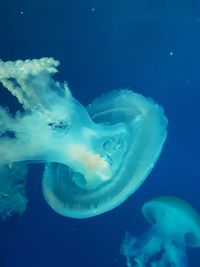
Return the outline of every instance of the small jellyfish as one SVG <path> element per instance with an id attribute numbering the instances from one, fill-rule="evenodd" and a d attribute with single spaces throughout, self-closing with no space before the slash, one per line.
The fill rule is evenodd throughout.
<path id="1" fill-rule="evenodd" d="M 122 244 L 121 252 L 127 259 L 127 266 L 130 267 L 151 267 L 184 267 L 188 266 L 186 246 L 194 248 L 200 247 L 200 216 L 194 208 L 187 202 L 179 198 L 172 196 L 161 196 L 145 203 L 142 208 L 142 212 L 145 218 L 152 226 L 149 231 L 144 234 L 141 238 L 132 237 L 128 232 Z"/>
<path id="2" fill-rule="evenodd" d="M 52 58 L 41 58 L 43 59 L 11 62 L 0 62 L 0 81 L 18 100 L 22 105 L 24 111 L 13 116 L 4 109 L 0 107 L 0 154 L 4 156 L 0 160 L 1 164 L 24 161 L 31 163 L 36 162 L 42 162 L 46 164 L 43 180 L 43 193 L 49 205 L 57 212 L 62 215 L 78 218 L 84 218 L 97 215 L 112 209 L 120 204 L 132 194 L 144 181 L 154 166 L 160 154 L 167 135 L 167 121 L 162 108 L 152 100 L 130 90 L 115 90 L 97 99 L 86 108 L 72 96 L 67 84 L 55 81 L 52 77 L 60 63 Z"/>

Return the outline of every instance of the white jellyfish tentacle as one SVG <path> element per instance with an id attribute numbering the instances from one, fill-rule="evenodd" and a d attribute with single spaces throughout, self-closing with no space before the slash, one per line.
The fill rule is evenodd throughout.
<path id="1" fill-rule="evenodd" d="M 12 62 L 10 61 L 6 62 L 0 61 L 0 81 L 4 86 L 8 90 L 14 95 L 23 106 L 25 110 L 31 110 L 35 109 L 39 110 L 43 112 L 47 112 L 52 106 L 52 101 L 59 111 L 59 100 L 59 94 L 62 94 L 61 98 L 67 98 L 72 96 L 66 82 L 62 85 L 51 78 L 51 76 L 57 72 L 57 68 L 60 62 L 52 58 L 40 58 L 42 59 L 27 60 L 23 61 L 19 60 Z M 60 92 L 54 92 L 55 90 Z M 53 90 L 48 90 L 51 88 Z"/>

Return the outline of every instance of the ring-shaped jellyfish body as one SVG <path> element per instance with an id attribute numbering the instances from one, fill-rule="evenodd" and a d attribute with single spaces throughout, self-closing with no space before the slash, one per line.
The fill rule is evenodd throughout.
<path id="1" fill-rule="evenodd" d="M 143 183 L 147 176 L 154 166 L 159 156 L 166 138 L 166 134 L 167 120 L 161 107 L 155 103 L 152 99 L 146 98 L 141 95 L 129 90 L 116 90 L 95 100 L 87 109 L 88 112 L 94 123 L 90 125 L 78 125 L 80 129 L 84 126 L 90 133 L 88 138 L 82 144 L 72 147 L 69 157 L 75 159 L 76 165 L 69 165 L 57 163 L 47 163 L 43 178 L 43 193 L 49 205 L 57 212 L 62 215 L 77 218 L 85 218 L 97 215 L 110 210 L 116 207 L 124 201 Z M 78 116 L 83 116 L 82 113 Z"/>
<path id="2" fill-rule="evenodd" d="M 134 237 L 127 233 L 121 248 L 121 252 L 127 259 L 127 267 L 138 267 L 142 266 L 145 267 L 149 266 L 156 267 L 163 267 L 167 266 L 172 267 L 184 267 L 188 266 L 186 247 L 187 246 L 194 248 L 196 247 L 200 247 L 200 216 L 194 208 L 187 202 L 179 198 L 172 196 L 161 196 L 145 203 L 142 208 L 142 212 L 145 218 L 152 226 L 141 238 Z"/>

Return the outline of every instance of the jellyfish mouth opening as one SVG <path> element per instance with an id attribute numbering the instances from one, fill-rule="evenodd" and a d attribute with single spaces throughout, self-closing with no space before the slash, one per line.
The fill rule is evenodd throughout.
<path id="1" fill-rule="evenodd" d="M 67 165 L 70 167 L 71 171 L 70 176 L 72 180 L 76 185 L 82 189 L 89 190 L 93 190 L 97 188 L 112 178 L 112 172 L 111 167 L 108 161 L 98 153 L 94 152 L 82 144 L 71 144 L 68 149 L 68 151 L 70 154 L 70 161 Z"/>
<path id="2" fill-rule="evenodd" d="M 90 144 L 79 144 L 75 143 L 73 144 L 69 144 L 68 151 L 70 155 L 70 161 L 68 165 L 72 170 L 70 177 L 75 184 L 82 189 L 89 190 L 95 190 L 111 182 L 114 178 L 116 173 L 122 165 L 123 158 L 128 148 L 128 143 L 126 140 L 127 136 L 127 132 L 121 130 L 120 132 L 112 131 L 108 133 L 103 132 L 100 136 L 96 136 L 91 140 Z"/>

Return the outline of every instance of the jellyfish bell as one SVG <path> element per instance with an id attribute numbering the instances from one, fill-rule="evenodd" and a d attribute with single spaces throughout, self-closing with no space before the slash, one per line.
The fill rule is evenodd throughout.
<path id="1" fill-rule="evenodd" d="M 149 223 L 153 225 L 158 223 L 162 228 L 162 222 L 167 235 L 175 234 L 179 233 L 184 236 L 185 242 L 187 246 L 192 247 L 200 247 L 200 216 L 198 213 L 189 203 L 182 199 L 172 196 L 162 196 L 149 201 L 143 205 L 142 212 L 144 216 Z M 167 228 L 166 226 L 167 223 Z"/>
<path id="2" fill-rule="evenodd" d="M 140 238 L 133 237 L 128 233 L 122 245 L 121 253 L 127 257 L 127 266 L 131 267 L 134 266 L 152 266 L 163 266 L 184 267 L 188 266 L 186 246 L 193 247 L 200 247 L 200 215 L 189 203 L 179 198 L 172 196 L 161 196 L 145 203 L 142 208 L 142 212 L 145 218 L 152 226 L 152 228 Z"/>
<path id="3" fill-rule="evenodd" d="M 82 144 L 71 148 L 69 158 L 74 158 L 75 165 L 65 164 L 51 163 L 46 166 L 45 172 L 43 178 L 43 191 L 45 198 L 50 206 L 57 212 L 65 216 L 80 218 L 85 218 L 97 215 L 112 209 L 119 205 L 133 193 L 144 181 L 155 164 L 162 149 L 166 136 L 166 132 L 167 120 L 163 113 L 163 109 L 151 100 L 129 90 L 116 90 L 95 100 L 87 109 L 93 123 L 92 127 L 88 127 L 86 137 Z"/>

